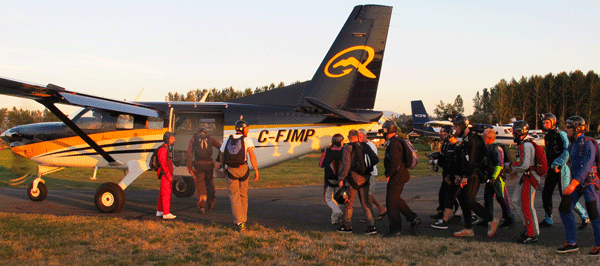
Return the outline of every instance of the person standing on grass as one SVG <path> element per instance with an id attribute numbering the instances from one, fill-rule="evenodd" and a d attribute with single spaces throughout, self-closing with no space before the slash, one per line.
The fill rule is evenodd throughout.
<path id="1" fill-rule="evenodd" d="M 175 135 L 171 132 L 166 132 L 163 137 L 164 144 L 159 147 L 157 151 L 157 156 L 159 167 L 157 171 L 157 175 L 161 182 L 159 195 L 157 205 L 157 211 L 156 216 L 161 217 L 166 220 L 177 218 L 170 211 L 172 189 L 173 171 L 173 145 L 175 141 Z"/>
<path id="2" fill-rule="evenodd" d="M 569 153 L 571 161 L 571 175 L 572 179 L 569 185 L 565 188 L 561 202 L 559 206 L 559 212 L 565 228 L 566 243 L 555 251 L 558 253 L 566 253 L 580 250 L 577 241 L 577 230 L 574 215 L 572 211 L 575 205 L 583 195 L 585 203 L 594 232 L 595 245 L 588 254 L 592 256 L 600 256 L 600 218 L 599 193 L 600 187 L 597 169 L 597 159 L 598 145 L 594 139 L 586 137 L 583 133 L 586 128 L 585 120 L 579 116 L 572 116 L 566 120 L 566 133 L 571 141 L 569 148 Z"/>
<path id="3" fill-rule="evenodd" d="M 377 206 L 379 213 L 377 220 L 382 220 L 387 213 L 387 209 L 374 197 L 376 183 L 375 183 L 378 172 L 377 167 L 373 164 L 373 169 L 370 174 L 369 181 L 368 199 L 367 203 L 372 210 L 373 205 Z M 373 142 L 369 141 L 367 135 L 367 131 L 364 129 L 359 129 L 359 141 L 364 144 L 363 148 L 369 147 L 377 155 L 377 148 Z M 365 222 L 367 220 L 362 220 Z"/>

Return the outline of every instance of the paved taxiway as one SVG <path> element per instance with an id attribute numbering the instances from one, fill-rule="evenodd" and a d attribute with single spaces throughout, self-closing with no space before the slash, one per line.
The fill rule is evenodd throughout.
<path id="1" fill-rule="evenodd" d="M 323 201 L 323 190 L 321 186 L 306 186 L 302 187 L 249 189 L 249 202 L 248 225 L 258 224 L 271 228 L 283 228 L 300 231 L 335 231 L 338 225 L 330 225 L 330 211 Z M 125 190 L 127 201 L 122 212 L 115 214 L 99 213 L 93 203 L 95 190 L 52 190 L 52 184 L 48 184 L 49 194 L 45 201 L 39 202 L 30 201 L 24 189 L 0 188 L 0 212 L 15 213 L 34 213 L 58 215 L 72 215 L 118 217 L 123 219 L 160 220 L 155 215 L 158 190 Z M 411 179 L 404 188 L 403 197 L 411 208 L 423 219 L 423 224 L 418 228 L 417 235 L 452 238 L 452 232 L 462 229 L 462 222 L 451 222 L 448 230 L 440 230 L 429 227 L 435 221 L 429 216 L 435 213 L 437 205 L 437 194 L 441 180 L 441 176 L 430 176 Z M 217 203 L 214 210 L 201 215 L 197 210 L 195 202 L 195 195 L 189 198 L 172 197 L 172 212 L 177 216 L 177 221 L 208 224 L 216 223 L 232 226 L 233 220 L 226 189 L 217 189 Z M 558 247 L 565 241 L 563 225 L 558 214 L 559 197 L 554 195 L 554 209 L 555 225 L 551 228 L 541 228 L 538 245 Z M 475 226 L 475 241 L 486 241 L 513 242 L 525 228 L 518 219 L 515 227 L 500 229 L 493 238 L 487 238 L 485 227 Z M 363 234 L 367 226 L 358 222 L 364 216 L 357 199 L 354 206 L 355 210 L 353 220 L 354 234 Z M 587 248 L 593 246 L 593 233 L 591 225 L 578 233 L 578 242 L 581 247 Z M 544 214 L 541 201 L 541 188 L 536 193 L 535 205 L 538 217 L 543 218 Z M 385 203 L 385 182 L 378 181 L 376 195 L 380 202 Z M 377 221 L 376 225 L 380 233 L 387 233 L 388 221 L 386 216 L 382 221 Z M 509 191 L 512 196 L 515 181 L 509 181 Z M 501 216 L 500 207 L 495 203 L 495 216 Z M 408 234 L 409 222 L 403 222 L 404 233 Z M 479 192 L 478 202 L 483 202 L 482 198 L 483 188 Z M 376 217 L 378 211 L 375 207 L 374 212 Z M 580 223 L 579 216 L 575 220 Z M 250 179 L 250 186 L 254 183 Z"/>

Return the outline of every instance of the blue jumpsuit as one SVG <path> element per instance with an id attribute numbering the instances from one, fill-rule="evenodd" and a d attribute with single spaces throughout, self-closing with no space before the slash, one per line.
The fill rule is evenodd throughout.
<path id="1" fill-rule="evenodd" d="M 565 227 L 565 234 L 567 242 L 572 245 L 577 243 L 577 230 L 574 215 L 572 211 L 579 199 L 583 196 L 585 200 L 585 204 L 594 230 L 595 245 L 600 247 L 600 220 L 599 205 L 598 178 L 596 174 L 596 148 L 595 141 L 582 135 L 569 145 L 569 150 L 571 161 L 571 177 L 580 182 L 576 189 L 569 195 L 565 195 L 562 199 L 559 208 L 560 215 Z"/>

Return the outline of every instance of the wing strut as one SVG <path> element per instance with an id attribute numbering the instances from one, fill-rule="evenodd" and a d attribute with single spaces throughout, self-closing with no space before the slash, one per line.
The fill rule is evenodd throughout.
<path id="1" fill-rule="evenodd" d="M 52 103 L 47 102 L 43 101 L 38 101 L 51 111 L 54 114 L 80 137 L 93 149 L 99 154 L 112 166 L 117 166 L 122 164 L 116 160 L 105 151 L 94 141 L 69 118 Z"/>

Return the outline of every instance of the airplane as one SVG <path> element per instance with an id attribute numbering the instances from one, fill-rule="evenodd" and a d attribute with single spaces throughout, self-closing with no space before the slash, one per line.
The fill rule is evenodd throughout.
<path id="1" fill-rule="evenodd" d="M 426 136 L 435 138 L 439 138 L 439 134 L 440 128 L 444 125 L 453 125 L 452 121 L 434 120 L 430 120 L 426 110 L 421 100 L 415 100 L 411 102 L 411 106 L 413 126 L 413 131 L 408 134 L 410 136 Z"/>
<path id="2" fill-rule="evenodd" d="M 426 136 L 435 138 L 439 138 L 439 134 L 440 128 L 444 125 L 453 125 L 452 121 L 436 120 L 430 120 L 428 115 L 421 100 L 411 101 L 411 105 L 413 124 L 413 132 L 409 133 L 409 136 Z M 512 125 L 507 126 L 503 125 L 474 124 L 472 124 L 470 128 L 481 135 L 486 128 L 493 128 L 497 134 L 496 141 L 497 143 L 511 146 L 515 144 L 513 140 L 514 138 L 512 134 Z"/>
<path id="3" fill-rule="evenodd" d="M 334 134 L 360 128 L 368 130 L 376 125 L 383 112 L 373 110 L 392 11 L 392 6 L 360 5 L 354 8 L 311 80 L 225 102 L 125 102 L 79 93 L 51 84 L 44 86 L 0 77 L 0 94 L 25 98 L 37 101 L 54 113 L 62 122 L 29 124 L 14 127 L 4 132 L 0 137 L 8 143 L 12 152 L 35 161 L 38 166 L 38 175 L 29 186 L 27 193 L 32 201 L 44 201 L 48 191 L 42 176 L 66 167 L 94 167 L 94 178 L 98 168 L 126 169 L 127 173 L 119 183 L 108 182 L 100 185 L 95 194 L 94 202 L 100 212 L 115 213 L 122 211 L 125 202 L 124 190 L 148 168 L 151 153 L 162 144 L 162 137 L 165 132 L 174 132 L 176 136 L 174 147 L 174 194 L 179 197 L 188 197 L 194 194 L 194 180 L 186 169 L 186 151 L 189 140 L 200 126 L 208 128 L 208 133 L 218 139 L 223 139 L 235 133 L 234 124 L 242 117 L 250 126 L 249 138 L 255 143 L 258 168 L 267 167 L 323 149 L 329 145 Z M 57 108 L 56 104 L 78 105 L 81 109 L 68 116 Z"/>

